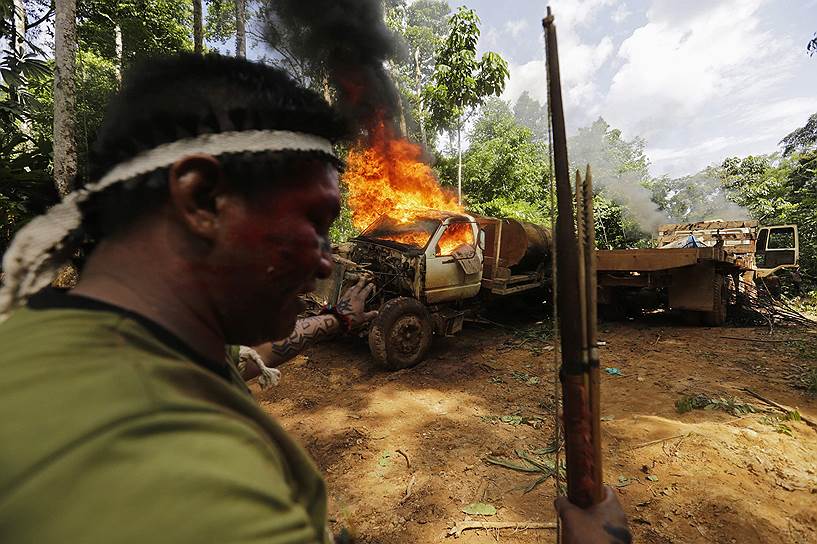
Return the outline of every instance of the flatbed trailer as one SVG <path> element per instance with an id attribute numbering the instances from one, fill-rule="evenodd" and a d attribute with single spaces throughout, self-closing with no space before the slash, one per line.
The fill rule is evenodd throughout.
<path id="1" fill-rule="evenodd" d="M 739 277 L 744 271 L 739 260 L 720 247 L 695 247 L 697 248 L 654 249 L 597 250 L 597 267 L 600 304 L 620 310 L 628 291 L 650 290 L 664 294 L 669 309 L 684 311 L 689 318 L 700 318 L 707 324 L 715 326 L 724 323 L 732 289 L 738 285 Z"/>
<path id="2" fill-rule="evenodd" d="M 597 261 L 600 309 L 619 315 L 631 308 L 645 309 L 650 306 L 664 305 L 670 309 L 681 311 L 691 324 L 701 320 L 707 325 L 718 326 L 725 321 L 728 307 L 736 293 L 759 278 L 765 282 L 773 280 L 776 272 L 782 269 L 796 269 L 799 251 L 796 225 L 761 227 L 754 221 L 709 221 L 689 224 L 669 224 L 659 227 L 658 249 L 597 250 Z"/>

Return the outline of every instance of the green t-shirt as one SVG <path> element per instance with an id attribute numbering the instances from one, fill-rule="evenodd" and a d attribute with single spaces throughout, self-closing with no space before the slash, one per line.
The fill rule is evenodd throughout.
<path id="1" fill-rule="evenodd" d="M 96 301 L 49 291 L 42 293 L 0 326 L 0 541 L 17 544 L 80 543 L 175 543 L 263 543 L 268 544 L 327 543 L 325 484 L 310 458 L 251 398 L 234 368 L 203 360 L 173 336 L 150 321 Z"/>

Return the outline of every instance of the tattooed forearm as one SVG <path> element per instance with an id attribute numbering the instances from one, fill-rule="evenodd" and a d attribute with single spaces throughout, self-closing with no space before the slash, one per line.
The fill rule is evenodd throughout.
<path id="1" fill-rule="evenodd" d="M 321 315 L 298 320 L 292 333 L 287 339 L 262 345 L 255 348 L 264 360 L 267 366 L 277 366 L 299 354 L 306 346 L 319 340 L 334 335 L 340 331 L 340 324 L 337 318 L 331 315 Z"/>

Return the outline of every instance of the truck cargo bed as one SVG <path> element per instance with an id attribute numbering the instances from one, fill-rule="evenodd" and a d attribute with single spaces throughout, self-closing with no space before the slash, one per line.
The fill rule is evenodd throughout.
<path id="1" fill-rule="evenodd" d="M 596 252 L 598 272 L 613 271 L 648 272 L 674 269 L 694 265 L 704 261 L 713 261 L 728 264 L 734 264 L 735 259 L 721 248 L 715 247 L 701 247 L 697 248 L 673 249 L 637 249 L 615 250 L 600 250 Z"/>

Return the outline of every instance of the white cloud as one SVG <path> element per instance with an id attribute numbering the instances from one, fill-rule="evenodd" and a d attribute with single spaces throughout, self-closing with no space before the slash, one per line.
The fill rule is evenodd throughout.
<path id="1" fill-rule="evenodd" d="M 629 16 L 631 12 L 627 7 L 625 3 L 620 3 L 615 10 L 612 15 L 612 19 L 616 24 L 620 24 L 624 22 Z"/>
<path id="2" fill-rule="evenodd" d="M 599 69 L 612 57 L 614 46 L 611 37 L 605 36 L 596 42 L 586 41 L 581 38 L 580 31 L 594 21 L 602 8 L 613 4 L 615 0 L 553 0 L 553 8 L 559 41 L 560 64 L 565 108 L 569 112 L 568 119 L 576 121 L 575 126 L 580 126 L 598 115 L 601 97 L 596 75 Z M 521 65 L 510 64 L 511 76 L 503 97 L 514 102 L 526 89 L 534 98 L 545 103 L 547 94 L 545 61 L 541 58 Z"/>
<path id="3" fill-rule="evenodd" d="M 805 42 L 814 32 L 807 21 L 813 20 L 817 0 L 810 0 L 811 11 L 802 3 L 780 3 L 769 0 L 699 0 L 693 3 L 668 0 L 613 1 L 609 0 L 552 0 L 558 31 L 563 94 L 569 130 L 587 125 L 600 115 L 629 138 L 640 136 L 646 139 L 653 174 L 685 175 L 693 173 L 728 156 L 774 152 L 782 136 L 805 123 L 809 115 L 817 111 L 817 73 L 814 62 L 805 52 Z M 546 70 L 542 52 L 534 61 L 510 64 L 511 76 L 503 97 L 513 102 L 524 90 L 543 103 L 546 98 Z M 498 52 L 509 39 L 507 23 L 495 23 L 503 32 Z M 540 38 L 537 47 L 544 49 Z"/>
<path id="4" fill-rule="evenodd" d="M 681 118 L 693 115 L 714 98 L 745 94 L 755 94 L 782 75 L 791 67 L 791 58 L 786 58 L 784 45 L 770 33 L 759 29 L 760 16 L 757 12 L 764 0 L 730 0 L 710 4 L 710 10 L 680 10 L 675 2 L 658 0 L 648 12 L 649 23 L 636 30 L 620 47 L 618 56 L 626 62 L 614 76 L 608 99 L 608 108 L 620 113 L 622 120 L 646 136 L 667 117 Z M 675 17 L 679 13 L 687 14 L 686 20 Z"/>
<path id="5" fill-rule="evenodd" d="M 525 19 L 519 19 L 517 20 L 509 21 L 504 24 L 504 29 L 513 39 L 517 39 L 522 32 L 528 29 L 529 25 L 528 21 Z"/>
<path id="6" fill-rule="evenodd" d="M 798 61 L 795 47 L 789 38 L 764 28 L 760 9 L 767 0 L 717 0 L 693 10 L 678 1 L 654 0 L 647 14 L 647 23 L 634 31 L 620 46 L 616 57 L 624 62 L 613 77 L 609 92 L 601 109 L 612 125 L 622 128 L 626 134 L 646 137 L 649 154 L 657 168 L 675 171 L 682 167 L 703 166 L 706 156 L 717 161 L 717 153 L 758 147 L 762 141 L 773 146 L 780 138 L 778 121 L 792 118 L 812 108 L 815 101 L 806 99 L 768 104 L 769 97 L 780 91 L 791 77 Z M 704 142 L 691 145 L 678 140 L 694 140 L 697 134 L 707 135 Z M 736 125 L 742 125 L 748 136 L 735 132 Z M 685 153 L 691 160 L 681 159 Z"/>

